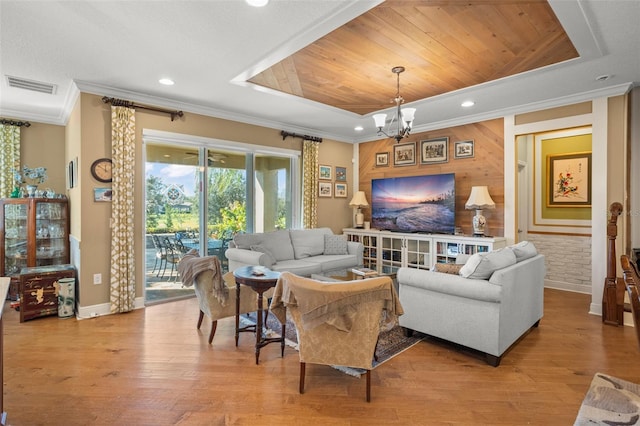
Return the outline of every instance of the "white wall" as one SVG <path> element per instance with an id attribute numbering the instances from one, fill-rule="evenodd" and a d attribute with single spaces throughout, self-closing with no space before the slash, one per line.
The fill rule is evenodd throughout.
<path id="1" fill-rule="evenodd" d="M 592 175 L 592 198 L 591 261 L 591 273 L 590 282 L 583 280 L 579 283 L 562 281 L 562 285 L 566 290 L 575 287 L 575 291 L 591 292 L 592 298 L 589 312 L 598 315 L 602 315 L 602 296 L 604 279 L 606 275 L 606 236 L 607 216 L 595 212 L 608 212 L 607 199 L 607 126 L 608 120 L 607 97 L 592 100 L 592 113 L 519 125 L 515 125 L 515 116 L 505 116 L 505 175 L 505 236 L 510 244 L 517 239 L 517 194 L 515 183 L 517 173 L 516 136 L 584 126 L 592 126 L 592 155 L 595 160 Z M 577 256 L 589 245 L 580 241 L 579 248 L 568 243 L 565 248 L 578 249 L 571 254 Z M 561 274 L 557 273 L 554 268 L 549 268 L 555 279 L 560 279 Z M 564 268 L 577 269 L 569 262 L 565 262 Z M 547 245 L 547 238 L 538 240 L 540 244 Z M 555 280 L 556 287 L 560 287 L 561 282 Z M 552 257 L 557 252 L 550 252 Z M 548 245 L 559 245 L 555 242 Z"/>

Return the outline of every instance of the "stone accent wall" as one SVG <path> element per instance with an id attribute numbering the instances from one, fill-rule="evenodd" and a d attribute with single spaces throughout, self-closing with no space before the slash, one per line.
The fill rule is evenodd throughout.
<path id="1" fill-rule="evenodd" d="M 545 255 L 545 261 L 547 272 L 545 279 L 545 286 L 554 288 L 591 294 L 592 290 L 591 261 L 591 244 L 592 240 L 590 236 L 575 236 L 540 234 L 528 234 L 528 240 L 534 244 L 539 252 Z"/>

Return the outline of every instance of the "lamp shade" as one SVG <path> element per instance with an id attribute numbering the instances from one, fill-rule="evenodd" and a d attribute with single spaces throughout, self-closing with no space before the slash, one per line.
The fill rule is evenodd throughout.
<path id="1" fill-rule="evenodd" d="M 373 115 L 373 117 L 375 124 L 376 127 L 381 128 L 385 126 L 386 122 L 386 114 L 380 113 L 381 114 L 377 114 Z"/>
<path id="2" fill-rule="evenodd" d="M 411 125 L 414 120 L 414 116 L 415 114 L 416 108 L 403 108 L 402 111 L 402 116 L 403 126 L 406 127 L 411 128 Z"/>
<path id="3" fill-rule="evenodd" d="M 495 208 L 495 204 L 490 195 L 489 194 L 487 186 L 476 186 L 472 187 L 470 196 L 465 205 L 465 209 L 491 209 Z"/>
<path id="4" fill-rule="evenodd" d="M 357 208 L 365 207 L 369 206 L 369 205 L 366 199 L 364 191 L 357 191 L 353 198 L 352 199 L 349 204 L 350 207 L 359 207 Z"/>

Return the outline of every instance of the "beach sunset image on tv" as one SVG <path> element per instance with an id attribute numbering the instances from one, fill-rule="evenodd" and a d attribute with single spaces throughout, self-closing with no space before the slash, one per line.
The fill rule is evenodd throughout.
<path id="1" fill-rule="evenodd" d="M 380 179 L 372 179 L 372 227 L 377 229 L 404 232 L 417 232 L 453 234 L 455 230 L 455 174 L 442 174 Z"/>

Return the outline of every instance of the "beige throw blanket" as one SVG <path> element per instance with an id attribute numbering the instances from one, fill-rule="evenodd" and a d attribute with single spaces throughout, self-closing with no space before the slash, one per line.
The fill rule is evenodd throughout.
<path id="1" fill-rule="evenodd" d="M 310 329 L 324 323 L 329 324 L 343 331 L 349 331 L 359 303 L 377 300 L 385 300 L 384 308 L 386 312 L 386 322 L 395 322 L 397 317 L 404 313 L 391 279 L 387 277 L 381 277 L 364 280 L 330 283 L 304 278 L 286 272 L 281 274 L 272 299 L 270 309 L 278 318 L 281 323 L 285 322 L 286 305 L 297 305 L 301 313 L 302 321 L 305 328 Z"/>
<path id="2" fill-rule="evenodd" d="M 197 250 L 193 249 L 186 253 L 180 261 L 177 267 L 183 283 L 186 286 L 192 286 L 195 280 L 200 273 L 209 270 L 213 271 L 213 284 L 212 288 L 214 297 L 220 302 L 222 306 L 226 306 L 229 295 L 229 290 L 223 279 L 221 265 L 217 256 L 212 256 L 200 257 Z"/>

